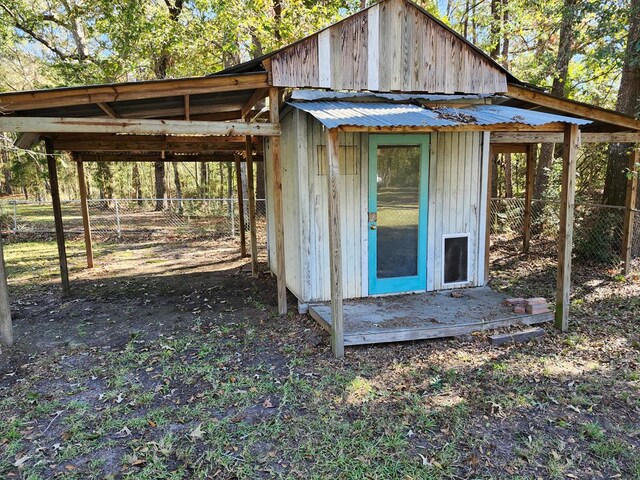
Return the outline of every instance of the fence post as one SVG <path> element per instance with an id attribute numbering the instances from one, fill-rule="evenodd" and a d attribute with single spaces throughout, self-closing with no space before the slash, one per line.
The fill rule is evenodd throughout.
<path id="1" fill-rule="evenodd" d="M 13 228 L 14 234 L 17 233 L 17 201 L 14 200 L 13 203 Z"/>
<path id="2" fill-rule="evenodd" d="M 629 162 L 629 170 L 630 175 L 627 182 L 624 217 L 623 238 L 622 250 L 623 270 L 624 274 L 628 275 L 631 269 L 633 236 L 634 228 L 635 207 L 637 194 L 638 182 L 638 175 L 635 170 L 636 164 L 640 163 L 640 149 L 634 148 L 630 155 Z"/>
<path id="3" fill-rule="evenodd" d="M 118 200 L 114 199 L 115 212 L 116 224 L 116 230 L 118 239 L 122 238 L 121 237 L 121 228 L 119 211 L 119 207 Z"/>

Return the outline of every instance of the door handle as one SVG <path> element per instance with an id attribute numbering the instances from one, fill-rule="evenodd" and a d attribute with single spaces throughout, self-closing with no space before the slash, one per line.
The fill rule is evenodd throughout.
<path id="1" fill-rule="evenodd" d="M 371 225 L 370 228 L 370 230 L 376 230 L 376 225 Z"/>

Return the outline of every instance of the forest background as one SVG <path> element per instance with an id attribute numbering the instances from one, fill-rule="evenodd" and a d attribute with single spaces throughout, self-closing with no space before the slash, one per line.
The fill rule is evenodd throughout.
<path id="1" fill-rule="evenodd" d="M 365 1 L 251 0 L 0 0 L 0 92 L 67 86 L 206 75 L 272 51 L 373 3 Z M 481 48 L 523 81 L 542 87 L 555 94 L 638 116 L 640 112 L 640 0 L 418 0 L 419 4 Z M 229 163 L 88 163 L 89 198 L 231 197 L 233 193 L 234 165 Z M 578 200 L 616 205 L 624 204 L 629 145 L 591 145 L 583 147 L 578 164 Z M 45 156 L 13 150 L 11 134 L 1 136 L 0 191 L 3 195 L 45 201 L 49 193 Z M 523 196 L 525 160 L 519 155 L 502 155 L 493 158 L 493 196 L 509 198 Z M 558 197 L 561 145 L 542 145 L 537 154 L 535 199 L 554 199 Z M 62 198 L 78 199 L 77 176 L 72 162 L 62 157 L 60 172 Z M 257 164 L 257 197 L 263 198 L 261 164 Z"/>

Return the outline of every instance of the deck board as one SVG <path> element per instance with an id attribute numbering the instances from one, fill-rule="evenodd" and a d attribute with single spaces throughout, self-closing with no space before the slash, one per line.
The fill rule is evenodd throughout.
<path id="1" fill-rule="evenodd" d="M 510 307 L 502 305 L 506 296 L 487 287 L 457 290 L 463 297 L 452 297 L 450 291 L 354 299 L 344 301 L 344 335 L 345 345 L 357 345 L 442 338 L 513 325 L 532 325 L 553 320 L 553 313 L 533 315 L 519 315 L 514 313 Z M 309 313 L 322 327 L 330 331 L 331 327 L 331 310 L 328 302 L 309 305 Z"/>

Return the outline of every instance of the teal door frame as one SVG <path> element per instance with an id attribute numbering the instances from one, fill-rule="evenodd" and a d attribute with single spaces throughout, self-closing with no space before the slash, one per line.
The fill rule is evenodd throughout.
<path id="1" fill-rule="evenodd" d="M 370 295 L 426 290 L 427 268 L 428 191 L 429 161 L 429 152 L 430 136 L 426 134 L 369 134 L 369 155 L 368 206 L 368 212 L 375 215 L 369 215 L 368 228 L 368 258 L 369 282 L 368 291 Z M 378 145 L 421 146 L 419 189 L 420 187 L 418 227 L 417 275 L 413 276 L 385 278 L 377 278 L 377 186 L 377 168 L 378 164 L 377 153 Z"/>

